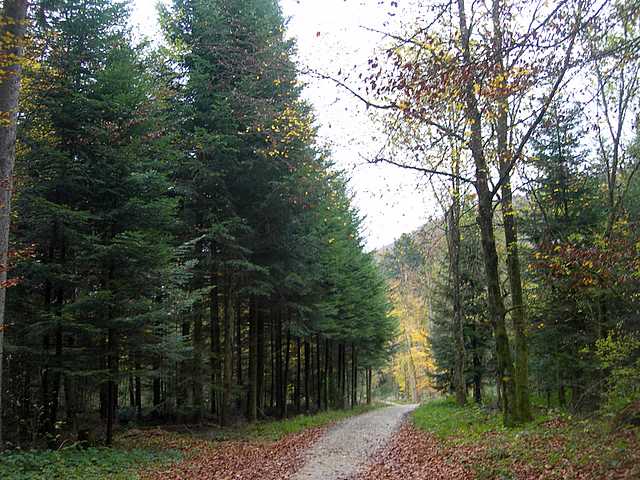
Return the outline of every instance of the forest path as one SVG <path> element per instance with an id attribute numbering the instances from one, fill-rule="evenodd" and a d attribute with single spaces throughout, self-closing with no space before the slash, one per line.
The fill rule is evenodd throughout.
<path id="1" fill-rule="evenodd" d="M 337 424 L 328 430 L 307 452 L 304 466 L 293 476 L 291 480 L 343 480 L 354 474 L 361 468 L 365 466 L 372 455 L 379 449 L 384 446 L 391 437 L 400 427 L 406 415 L 418 406 L 416 405 L 394 405 L 350 418 Z"/>

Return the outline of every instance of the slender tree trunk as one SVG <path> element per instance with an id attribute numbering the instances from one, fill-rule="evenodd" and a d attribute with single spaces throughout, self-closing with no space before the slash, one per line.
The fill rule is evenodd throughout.
<path id="1" fill-rule="evenodd" d="M 341 362 L 341 382 L 340 380 L 341 385 L 340 389 L 341 403 L 341 408 L 345 409 L 347 400 L 346 397 L 347 371 L 347 366 L 346 359 L 347 353 L 346 348 L 346 344 L 342 343 L 341 346 L 342 355 Z"/>
<path id="2" fill-rule="evenodd" d="M 0 125 L 0 452 L 3 448 L 3 419 L 2 396 L 3 386 L 2 381 L 4 345 L 5 305 L 6 297 L 10 224 L 11 216 L 11 200 L 13 188 L 13 176 L 15 161 L 16 126 L 21 79 L 21 62 L 23 54 L 23 41 L 25 33 L 25 21 L 28 5 L 28 0 L 4 0 L 2 8 L 2 21 L 0 27 L 0 102 L 0 114 L 2 118 Z"/>
<path id="3" fill-rule="evenodd" d="M 203 320 L 202 316 L 205 312 L 198 310 L 194 319 L 193 338 L 193 349 L 194 347 L 192 375 L 193 380 L 192 387 L 193 390 L 192 395 L 193 406 L 196 414 L 195 422 L 200 422 L 202 418 L 204 405 L 203 396 L 203 374 L 202 369 L 204 348 L 203 327 Z"/>
<path id="4" fill-rule="evenodd" d="M 487 285 L 487 302 L 489 314 L 493 327 L 496 346 L 497 376 L 501 384 L 503 417 L 505 425 L 510 426 L 517 422 L 518 416 L 515 388 L 515 373 L 506 326 L 504 301 L 500 287 L 500 283 L 497 252 L 494 234 L 493 215 L 493 195 L 489 186 L 488 177 L 489 168 L 484 153 L 482 130 L 482 119 L 474 89 L 474 78 L 471 74 L 466 80 L 464 85 L 465 103 L 465 113 L 470 126 L 469 146 L 476 166 L 476 177 L 475 186 L 478 197 L 478 216 Z M 467 24 L 464 0 L 458 0 L 458 5 L 461 36 L 460 37 L 464 60 L 467 65 L 472 65 L 470 32 Z"/>
<path id="5" fill-rule="evenodd" d="M 295 405 L 296 413 L 300 413 L 301 407 L 301 341 L 300 337 L 296 337 L 296 372 L 295 395 Z"/>
<path id="6" fill-rule="evenodd" d="M 153 406 L 156 407 L 157 413 L 160 413 L 157 409 L 161 403 L 162 382 L 161 378 L 153 378 Z M 159 366 L 155 368 L 156 372 L 160 370 Z"/>
<path id="7" fill-rule="evenodd" d="M 511 314 L 514 329 L 515 345 L 515 397 L 516 404 L 514 408 L 516 421 L 530 421 L 532 417 L 529 397 L 528 374 L 528 350 L 526 332 L 525 310 L 520 269 L 516 213 L 513 204 L 510 170 L 512 159 L 508 143 L 508 122 L 509 106 L 507 98 L 503 96 L 498 98 L 498 109 L 496 119 L 496 128 L 497 146 L 501 178 L 503 182 L 501 189 L 502 195 L 501 203 L 505 241 L 507 248 L 507 266 L 512 303 Z M 497 71 L 507 78 L 503 63 L 503 36 L 500 16 L 501 0 L 494 0 L 492 12 L 495 63 Z"/>
<path id="8" fill-rule="evenodd" d="M 283 379 L 282 398 L 283 402 L 282 407 L 282 417 L 287 419 L 288 413 L 288 394 L 289 386 L 290 358 L 290 354 L 291 336 L 289 327 L 287 327 L 286 347 L 285 354 L 285 361 Z"/>
<path id="9" fill-rule="evenodd" d="M 372 370 L 370 366 L 367 370 L 367 376 L 366 397 L 366 401 L 367 405 L 371 405 L 372 399 Z"/>
<path id="10" fill-rule="evenodd" d="M 134 385 L 135 385 L 135 398 L 136 416 L 139 423 L 142 419 L 142 396 L 141 379 L 139 375 L 141 368 L 140 362 L 136 361 L 135 365 L 136 373 Z"/>
<path id="11" fill-rule="evenodd" d="M 225 286 L 223 327 L 224 333 L 224 341 L 223 379 L 222 405 L 220 413 L 220 425 L 224 426 L 228 424 L 230 415 L 232 388 L 233 366 L 233 353 L 232 334 L 233 330 L 231 322 L 232 317 L 231 306 L 231 289 L 230 285 L 231 279 L 227 273 Z"/>
<path id="12" fill-rule="evenodd" d="M 276 405 L 279 417 L 282 418 L 284 413 L 283 401 L 282 397 L 283 391 L 283 385 L 282 376 L 283 370 L 282 347 L 282 320 L 280 307 L 276 313 L 275 336 L 275 374 L 275 395 Z"/>
<path id="13" fill-rule="evenodd" d="M 357 373 L 357 350 L 354 342 L 351 346 L 352 354 L 352 377 L 351 386 L 352 390 L 351 401 L 351 407 L 354 408 L 357 404 L 357 380 L 358 382 Z"/>
<path id="14" fill-rule="evenodd" d="M 460 231 L 459 227 L 460 215 L 460 202 L 459 181 L 454 179 L 452 206 L 448 213 L 448 231 L 449 269 L 452 294 L 453 320 L 453 334 L 455 347 L 454 378 L 454 386 L 457 404 L 461 406 L 466 403 L 465 356 L 464 331 L 461 295 L 460 252 Z M 453 169 L 454 175 L 458 174 L 457 165 Z M 454 163 L 458 164 L 457 159 L 453 158 Z"/>
<path id="15" fill-rule="evenodd" d="M 129 403 L 129 407 L 133 409 L 134 407 L 135 409 L 135 391 L 133 374 L 129 372 L 128 379 L 128 383 Z"/>
<path id="16" fill-rule="evenodd" d="M 311 393 L 310 384 L 311 370 L 310 366 L 311 356 L 311 349 L 309 341 L 304 341 L 304 352 L 305 372 L 305 376 L 304 380 L 305 386 L 305 412 L 309 412 L 310 406 L 310 397 Z"/>
<path id="17" fill-rule="evenodd" d="M 62 379 L 62 328 L 60 318 L 58 318 L 55 335 L 55 360 L 54 364 L 56 368 L 53 375 L 53 382 L 50 400 L 48 426 L 49 424 L 48 432 L 50 436 L 50 448 L 56 448 L 56 432 L 55 432 L 58 415 L 60 391 Z M 56 302 L 59 303 L 60 299 Z"/>
<path id="18" fill-rule="evenodd" d="M 477 327 L 475 323 L 473 325 L 473 336 L 472 340 L 473 354 L 473 365 L 474 371 L 473 375 L 474 389 L 474 400 L 476 404 L 480 405 L 482 402 L 482 391 L 481 364 L 481 360 L 478 351 L 479 346 L 477 336 Z"/>
<path id="19" fill-rule="evenodd" d="M 342 408 L 341 386 L 342 384 L 342 344 L 338 342 L 337 349 L 337 363 L 336 368 L 337 366 L 336 377 L 336 405 L 338 408 Z"/>
<path id="20" fill-rule="evenodd" d="M 219 306 L 219 281 L 216 263 L 216 244 L 212 241 L 210 246 L 211 254 L 210 278 L 211 286 L 211 290 L 209 296 L 210 312 L 210 374 L 211 382 L 210 393 L 211 399 L 210 410 L 212 415 L 219 414 L 218 407 L 219 367 L 221 359 L 220 356 L 220 329 Z"/>
<path id="21" fill-rule="evenodd" d="M 241 392 L 242 391 L 243 385 L 242 356 L 242 303 L 238 297 L 236 304 L 236 330 L 235 335 L 236 345 L 236 383 Z M 238 411 L 242 411 L 242 401 L 243 395 L 238 395 L 237 402 L 237 407 Z"/>
<path id="22" fill-rule="evenodd" d="M 276 326 L 276 322 L 273 313 L 273 309 L 271 309 L 271 315 L 270 313 L 271 320 L 270 325 L 271 323 L 270 333 L 271 331 L 270 340 L 270 407 L 273 409 L 277 400 L 276 399 L 276 332 L 275 334 Z"/>
<path id="23" fill-rule="evenodd" d="M 324 373 L 324 387 L 323 391 L 324 401 L 324 406 L 325 410 L 329 410 L 329 382 L 330 374 L 329 370 L 330 362 L 330 340 L 325 338 Z"/>
<path id="24" fill-rule="evenodd" d="M 257 418 L 258 396 L 258 375 L 257 360 L 258 342 L 257 333 L 258 313 L 255 299 L 252 299 L 250 304 L 249 323 L 249 382 L 248 405 L 248 418 L 249 422 L 255 422 Z"/>
<path id="25" fill-rule="evenodd" d="M 116 356 L 115 333 L 113 329 L 109 327 L 107 337 L 107 345 L 108 349 L 107 354 L 107 367 L 109 374 L 109 379 L 107 383 L 106 406 L 107 413 L 106 432 L 106 445 L 111 447 L 113 439 L 113 430 L 115 419 L 115 407 L 117 394 L 115 385 L 116 363 Z"/>
<path id="26" fill-rule="evenodd" d="M 317 383 L 317 410 L 320 411 L 322 406 L 322 383 L 321 360 L 321 341 L 320 334 L 316 334 L 316 365 L 317 369 L 316 373 Z"/>
<path id="27" fill-rule="evenodd" d="M 265 374 L 265 321 L 264 312 L 258 303 L 257 308 L 257 330 L 256 334 L 257 338 L 257 408 L 259 412 L 263 412 L 265 407 L 266 399 Z"/>

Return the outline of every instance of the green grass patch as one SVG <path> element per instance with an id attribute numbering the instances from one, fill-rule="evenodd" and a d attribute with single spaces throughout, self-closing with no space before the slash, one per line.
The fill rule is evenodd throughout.
<path id="1" fill-rule="evenodd" d="M 245 427 L 239 432 L 239 436 L 253 439 L 271 441 L 276 441 L 287 435 L 297 433 L 309 428 L 319 427 L 376 409 L 385 405 L 379 404 L 373 404 L 371 405 L 361 405 L 353 409 L 335 410 L 331 410 L 309 415 L 299 415 L 288 419 L 273 421 L 259 422 Z"/>
<path id="2" fill-rule="evenodd" d="M 451 398 L 431 401 L 417 408 L 413 413 L 414 424 L 421 429 L 435 434 L 438 438 L 443 439 L 455 437 L 471 442 L 480 439 L 486 432 L 497 431 L 506 431 L 498 415 L 479 406 L 473 405 L 462 407 L 457 406 Z"/>
<path id="3" fill-rule="evenodd" d="M 55 451 L 33 451 L 9 452 L 0 455 L 0 479 L 23 480 L 132 480 L 138 478 L 137 471 L 146 466 L 157 464 L 163 464 L 176 461 L 180 458 L 180 454 L 174 450 L 161 451 L 138 449 L 127 450 L 103 448 L 95 448 L 81 449 L 73 447 Z"/>
<path id="4" fill-rule="evenodd" d="M 602 478 L 613 469 L 617 469 L 616 478 L 638 478 L 640 454 L 640 430 L 634 429 L 614 433 L 604 418 L 577 418 L 565 412 L 554 410 L 536 409 L 536 418 L 527 424 L 508 428 L 502 427 L 502 416 L 499 412 L 474 405 L 459 407 L 452 398 L 428 402 L 414 411 L 413 422 L 418 428 L 432 433 L 442 441 L 445 446 L 463 457 L 473 468 L 478 479 L 513 478 L 541 478 L 557 480 L 576 477 L 578 470 L 586 476 L 579 478 Z"/>

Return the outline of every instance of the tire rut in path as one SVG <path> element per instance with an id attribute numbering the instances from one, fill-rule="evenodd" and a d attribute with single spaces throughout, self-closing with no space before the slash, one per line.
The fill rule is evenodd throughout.
<path id="1" fill-rule="evenodd" d="M 309 449 L 305 456 L 305 464 L 292 478 L 292 480 L 340 480 L 345 479 L 354 474 L 361 468 L 365 466 L 372 455 L 379 449 L 384 446 L 393 434 L 399 429 L 406 414 L 413 410 L 418 405 L 394 405 L 350 418 L 332 427 Z"/>

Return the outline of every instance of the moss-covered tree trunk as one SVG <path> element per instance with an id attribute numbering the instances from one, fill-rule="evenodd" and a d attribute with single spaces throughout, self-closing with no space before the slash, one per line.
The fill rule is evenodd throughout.
<path id="1" fill-rule="evenodd" d="M 498 96 L 497 101 L 496 129 L 497 149 L 502 184 L 501 191 L 502 195 L 501 204 L 505 242 L 507 249 L 507 267 L 511 297 L 511 316 L 513 324 L 515 343 L 515 381 L 516 421 L 528 421 L 532 419 L 529 397 L 528 372 L 528 348 L 526 334 L 525 310 L 520 267 L 516 213 L 513 204 L 510 169 L 513 160 L 508 141 L 508 124 L 509 104 L 506 96 Z M 493 0 L 492 17 L 494 30 L 493 35 L 493 47 L 496 70 L 506 79 L 508 74 L 504 71 L 503 48 L 503 36 L 500 18 L 501 0 Z"/>
<path id="2" fill-rule="evenodd" d="M 518 418 L 515 388 L 515 375 L 505 318 L 506 313 L 500 284 L 498 258 L 494 234 L 493 197 L 488 181 L 489 168 L 484 153 L 482 129 L 482 119 L 475 93 L 476 87 L 473 76 L 469 74 L 464 83 L 465 107 L 465 115 L 470 126 L 469 145 L 476 168 L 475 186 L 478 197 L 478 223 L 480 231 L 487 288 L 487 303 L 496 343 L 496 356 L 497 370 L 502 396 L 504 423 L 512 426 Z M 471 66 L 471 39 L 466 17 L 465 4 L 464 0 L 458 0 L 458 10 L 460 26 L 460 39 L 464 62 Z"/>
<path id="3" fill-rule="evenodd" d="M 9 234 L 11 219 L 11 200 L 13 189 L 13 180 L 15 160 L 15 151 L 18 108 L 18 104 L 21 82 L 21 61 L 23 54 L 23 40 L 25 33 L 25 22 L 28 5 L 28 0 L 3 0 L 0 30 L 0 115 L 3 119 L 0 123 L 0 451 L 3 447 L 3 422 L 2 393 L 4 340 L 6 285 L 8 264 Z"/>

